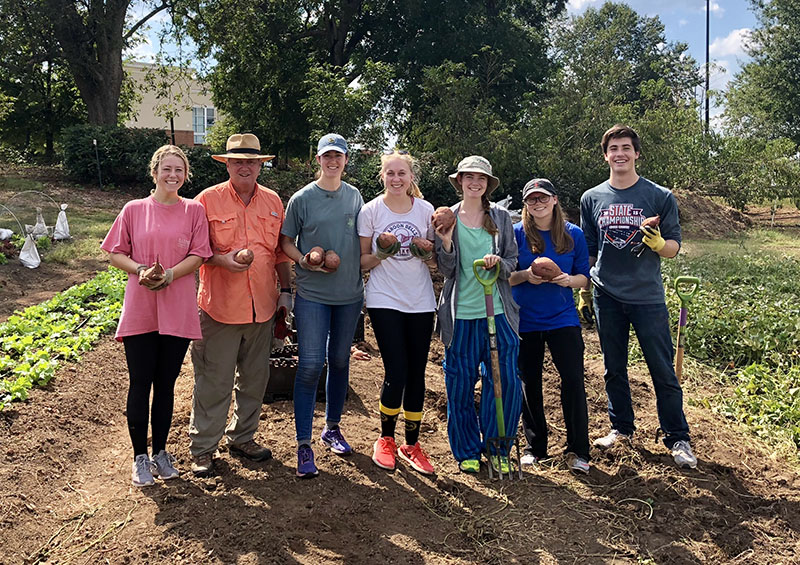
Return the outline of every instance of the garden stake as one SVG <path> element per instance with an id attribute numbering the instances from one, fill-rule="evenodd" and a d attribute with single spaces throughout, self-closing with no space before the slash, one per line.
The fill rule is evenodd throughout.
<path id="1" fill-rule="evenodd" d="M 700 279 L 696 277 L 684 276 L 676 277 L 674 284 L 674 288 L 681 301 L 679 320 L 677 335 L 677 350 L 675 362 L 675 369 L 679 384 L 682 379 L 682 369 L 684 353 L 685 328 L 687 324 L 688 310 L 688 305 L 698 290 Z M 692 285 L 690 289 L 686 292 L 681 291 L 680 285 Z"/>
<path id="2" fill-rule="evenodd" d="M 498 465 L 497 474 L 501 481 L 505 474 L 510 481 L 513 477 L 513 463 L 515 463 L 521 480 L 523 476 L 521 468 L 520 447 L 515 428 L 513 437 L 508 437 L 504 420 L 503 397 L 500 367 L 498 354 L 492 290 L 501 270 L 499 264 L 495 265 L 494 271 L 487 279 L 480 276 L 478 268 L 483 268 L 485 263 L 483 259 L 473 261 L 473 271 L 479 283 L 483 286 L 486 306 L 493 383 L 498 431 L 498 437 L 488 438 L 486 442 L 486 454 L 489 462 L 488 466 L 489 478 L 493 480 L 492 450 L 498 459 Z M 503 473 L 499 458 L 504 455 L 509 459 L 509 469 L 507 473 Z M 513 446 L 515 446 L 516 457 L 512 460 Z"/>

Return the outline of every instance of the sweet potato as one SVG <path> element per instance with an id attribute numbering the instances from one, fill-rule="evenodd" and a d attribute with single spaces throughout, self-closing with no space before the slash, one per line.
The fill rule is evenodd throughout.
<path id="1" fill-rule="evenodd" d="M 537 257 L 531 265 L 532 273 L 538 276 L 545 280 L 551 280 L 561 274 L 562 272 L 555 262 L 546 257 Z"/>
<path id="2" fill-rule="evenodd" d="M 443 231 L 449 230 L 456 220 L 455 215 L 451 209 L 447 207 L 438 207 L 432 216 L 432 221 L 434 228 Z"/>
<path id="3" fill-rule="evenodd" d="M 249 265 L 253 262 L 254 258 L 254 253 L 250 250 L 245 248 L 237 252 L 234 256 L 234 261 L 241 264 Z"/>
<path id="4" fill-rule="evenodd" d="M 141 278 L 145 278 L 151 281 L 156 282 L 162 280 L 165 276 L 166 273 L 163 267 L 160 263 L 158 257 L 152 266 L 144 270 L 142 273 L 139 284 L 143 284 Z"/>
<path id="5" fill-rule="evenodd" d="M 329 250 L 325 252 L 324 259 L 324 267 L 332 271 L 338 269 L 340 262 L 340 258 L 337 253 L 333 250 Z"/>
<path id="6" fill-rule="evenodd" d="M 383 249 L 387 249 L 398 242 L 397 237 L 393 234 L 389 232 L 384 232 L 379 235 L 377 239 L 377 246 Z"/>
<path id="7" fill-rule="evenodd" d="M 655 227 L 659 226 L 660 222 L 660 215 L 656 215 L 656 216 L 646 218 L 643 222 L 642 221 L 641 227 Z"/>
<path id="8" fill-rule="evenodd" d="M 411 245 L 415 245 L 419 249 L 425 252 L 429 252 L 433 250 L 434 245 L 433 242 L 425 238 L 416 237 L 411 240 Z"/>
<path id="9" fill-rule="evenodd" d="M 309 252 L 306 257 L 307 262 L 311 265 L 316 266 L 320 266 L 323 262 L 325 253 L 322 247 L 318 246 L 314 246 Z"/>

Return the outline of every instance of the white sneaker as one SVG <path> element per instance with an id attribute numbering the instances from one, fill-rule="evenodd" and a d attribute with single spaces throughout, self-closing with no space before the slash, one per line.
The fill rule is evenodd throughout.
<path id="1" fill-rule="evenodd" d="M 161 450 L 159 453 L 153 456 L 152 461 L 154 474 L 157 474 L 161 479 L 166 480 L 177 478 L 180 474 L 178 470 L 174 467 L 176 460 L 172 455 L 164 450 Z"/>
<path id="2" fill-rule="evenodd" d="M 697 459 L 693 453 L 690 445 L 688 441 L 682 440 L 676 442 L 671 449 L 671 454 L 676 465 L 681 468 L 688 469 L 694 469 L 697 465 Z"/>
<path id="3" fill-rule="evenodd" d="M 608 435 L 597 439 L 593 442 L 594 447 L 604 450 L 610 448 L 619 442 L 624 441 L 630 442 L 631 436 L 622 433 L 615 429 L 612 429 Z"/>
<path id="4" fill-rule="evenodd" d="M 139 487 L 150 486 L 154 484 L 154 478 L 152 472 L 153 468 L 152 463 L 146 454 L 137 455 L 132 465 L 132 485 Z"/>
<path id="5" fill-rule="evenodd" d="M 540 462 L 540 458 L 539 458 L 534 455 L 530 453 L 524 452 L 521 458 L 520 462 L 522 466 L 531 466 L 536 465 Z"/>
<path id="6" fill-rule="evenodd" d="M 568 467 L 572 471 L 577 473 L 588 474 L 590 469 L 590 466 L 588 461 L 574 453 L 568 453 L 566 457 Z"/>

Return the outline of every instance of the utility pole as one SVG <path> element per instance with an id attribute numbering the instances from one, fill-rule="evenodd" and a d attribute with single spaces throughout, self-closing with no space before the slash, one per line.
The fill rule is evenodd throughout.
<path id="1" fill-rule="evenodd" d="M 705 83 L 705 135 L 708 136 L 710 130 L 709 126 L 710 122 L 710 109 L 709 98 L 710 76 L 709 42 L 710 38 L 709 34 L 710 30 L 710 0 L 706 0 L 706 46 Z"/>

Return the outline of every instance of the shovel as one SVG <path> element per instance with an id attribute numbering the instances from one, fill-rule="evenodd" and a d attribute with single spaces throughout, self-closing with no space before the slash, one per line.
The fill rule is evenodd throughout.
<path id="1" fill-rule="evenodd" d="M 676 278 L 674 284 L 674 288 L 681 302 L 678 330 L 677 333 L 677 350 L 675 362 L 675 371 L 679 384 L 682 379 L 682 369 L 684 353 L 685 328 L 687 324 L 688 312 L 688 305 L 696 293 L 699 287 L 700 279 L 696 277 L 686 276 L 681 276 Z M 681 290 L 681 285 L 684 285 L 687 290 Z"/>
<path id="2" fill-rule="evenodd" d="M 486 306 L 490 352 L 498 433 L 498 437 L 488 438 L 486 444 L 489 478 L 493 479 L 493 472 L 492 457 L 494 451 L 494 456 L 498 458 L 497 477 L 501 480 L 506 476 L 510 481 L 513 477 L 513 467 L 512 463 L 516 463 L 516 467 L 519 473 L 519 478 L 522 479 L 522 473 L 520 461 L 520 447 L 516 432 L 512 438 L 507 435 L 504 419 L 502 383 L 498 353 L 493 301 L 493 287 L 499 275 L 500 269 L 499 263 L 496 265 L 488 278 L 481 277 L 479 268 L 485 272 L 483 258 L 473 261 L 473 271 L 479 283 L 483 286 Z M 509 471 L 504 473 L 499 462 L 499 458 L 504 455 L 509 459 Z M 516 445 L 516 454 L 515 461 L 511 459 L 512 449 Z"/>

